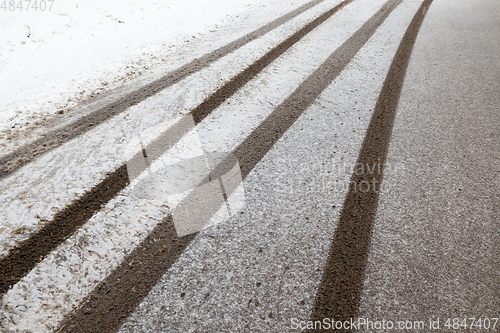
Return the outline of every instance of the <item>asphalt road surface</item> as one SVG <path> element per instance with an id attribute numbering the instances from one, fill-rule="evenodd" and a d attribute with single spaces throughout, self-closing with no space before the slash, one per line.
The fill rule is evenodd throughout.
<path id="1" fill-rule="evenodd" d="M 0 293 L 0 330 L 7 332 L 319 332 L 331 331 L 399 332 L 500 332 L 500 106 L 500 3 L 494 0 L 317 0 L 298 4 L 269 23 L 255 18 L 215 32 L 212 39 L 186 50 L 186 63 L 147 84 L 130 87 L 84 106 L 86 112 L 71 121 L 54 125 L 46 134 L 0 156 Z"/>

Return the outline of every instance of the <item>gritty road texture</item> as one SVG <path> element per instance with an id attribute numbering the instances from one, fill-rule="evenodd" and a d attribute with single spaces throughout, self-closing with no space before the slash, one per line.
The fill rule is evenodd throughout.
<path id="1" fill-rule="evenodd" d="M 422 27 L 412 55 L 400 101 L 387 160 L 389 164 L 403 162 L 407 165 L 404 175 L 391 175 L 383 180 L 391 186 L 380 195 L 378 212 L 374 222 L 372 242 L 366 265 L 366 277 L 360 301 L 360 316 L 372 318 L 416 321 L 441 320 L 441 330 L 447 319 L 459 318 L 461 323 L 466 318 L 499 318 L 500 287 L 498 198 L 499 194 L 499 128 L 500 74 L 498 65 L 500 44 L 495 35 L 499 25 L 499 10 L 497 1 L 477 0 L 465 3 L 451 0 L 433 1 Z M 468 332 L 499 331 L 498 325 L 487 330 L 478 327 L 461 329 Z"/>

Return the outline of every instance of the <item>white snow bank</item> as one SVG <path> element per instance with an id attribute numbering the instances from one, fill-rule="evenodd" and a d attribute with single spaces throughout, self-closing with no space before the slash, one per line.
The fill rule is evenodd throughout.
<path id="1" fill-rule="evenodd" d="M 204 33 L 231 22 L 264 0 L 170 0 L 164 1 L 144 0 L 140 1 L 122 0 L 56 0 L 48 3 L 45 11 L 30 8 L 0 9 L 0 144 L 17 136 L 25 130 L 43 123 L 52 118 L 59 110 L 68 108 L 105 90 L 114 88 L 151 67 L 169 61 L 169 57 L 181 46 L 196 39 Z M 23 6 L 29 4 L 23 0 Z"/>

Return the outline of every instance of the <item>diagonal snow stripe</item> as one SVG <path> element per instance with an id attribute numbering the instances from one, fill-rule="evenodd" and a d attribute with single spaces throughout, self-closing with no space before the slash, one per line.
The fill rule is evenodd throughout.
<path id="1" fill-rule="evenodd" d="M 117 330 L 122 322 L 144 298 L 151 289 L 184 251 L 194 238 L 194 234 L 181 238 L 177 238 L 171 216 L 160 222 L 141 244 L 98 286 L 73 315 L 69 316 L 61 326 L 59 332 L 102 331 Z M 401 1 L 402 0 L 390 0 L 351 37 L 339 48 L 281 104 L 273 112 L 248 138 L 233 151 L 240 163 L 244 179 L 263 157 L 319 95 L 341 72 Z M 137 283 L 140 276 L 142 283 Z"/>
<path id="2" fill-rule="evenodd" d="M 113 102 L 73 122 L 61 129 L 49 133 L 43 137 L 12 152 L 0 158 L 0 179 L 6 177 L 31 161 L 37 156 L 60 146 L 64 143 L 92 129 L 104 121 L 124 111 L 131 106 L 135 105 L 159 92 L 164 89 L 205 68 L 212 63 L 259 38 L 326 0 L 313 0 L 286 14 L 250 33 L 179 68 L 157 80 L 127 95 L 119 100 Z"/>
<path id="3" fill-rule="evenodd" d="M 39 261 L 71 235 L 75 230 L 81 226 L 119 192 L 129 184 L 125 164 L 110 173 L 104 180 L 56 215 L 52 221 L 43 226 L 43 228 L 10 252 L 7 256 L 0 260 L 0 293 L 4 292 L 29 272 Z M 324 13 L 288 38 L 263 56 L 242 73 L 231 80 L 199 106 L 191 112 L 196 124 L 200 122 L 209 114 L 235 93 L 276 59 L 309 33 L 354 0 L 345 0 Z M 173 134 L 168 134 L 172 143 L 176 143 L 171 138 L 181 138 L 186 129 L 182 126 L 178 127 L 172 127 Z M 164 139 L 159 137 L 154 144 Z M 164 152 L 171 146 L 165 145 Z M 100 191 L 104 191 L 104 195 L 99 195 Z"/>

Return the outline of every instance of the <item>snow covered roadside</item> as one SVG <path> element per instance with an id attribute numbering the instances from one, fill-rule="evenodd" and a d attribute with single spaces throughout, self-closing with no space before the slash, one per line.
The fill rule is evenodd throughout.
<path id="1" fill-rule="evenodd" d="M 23 143 L 23 139 L 32 129 L 45 124 L 70 108 L 99 94 L 122 86 L 145 72 L 152 72 L 161 65 L 177 63 L 174 59 L 186 45 L 196 44 L 206 35 L 222 27 L 243 19 L 268 7 L 273 7 L 280 1 L 246 0 L 217 0 L 203 1 L 195 0 L 158 2 L 150 0 L 141 1 L 91 0 L 83 2 L 77 0 L 55 1 L 44 11 L 30 9 L 0 10 L 0 148 L 0 156 L 11 151 L 12 147 Z M 293 6 L 306 2 L 298 0 L 288 5 Z"/>

